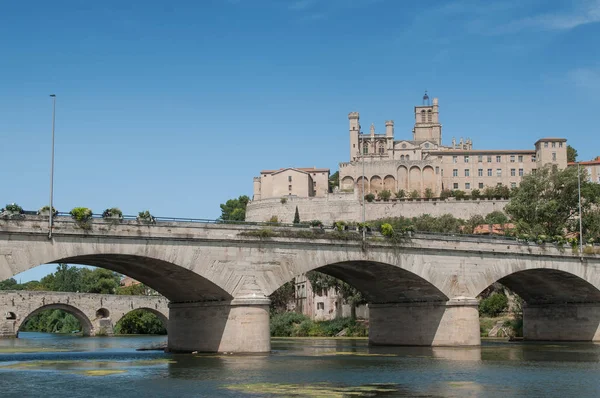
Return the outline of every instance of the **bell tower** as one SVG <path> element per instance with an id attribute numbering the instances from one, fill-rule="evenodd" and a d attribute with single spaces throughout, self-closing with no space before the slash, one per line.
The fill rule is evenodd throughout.
<path id="1" fill-rule="evenodd" d="M 413 141 L 430 141 L 438 145 L 441 145 L 442 139 L 442 126 L 439 122 L 439 112 L 438 99 L 434 97 L 431 104 L 426 90 L 425 92 L 421 106 L 415 106 L 414 110 L 415 114 L 415 124 L 413 130 Z"/>
<path id="2" fill-rule="evenodd" d="M 357 157 L 359 152 L 359 137 L 360 131 L 359 112 L 350 112 L 348 116 L 349 121 L 350 147 L 350 158 L 349 156 L 350 161 L 354 161 Z"/>

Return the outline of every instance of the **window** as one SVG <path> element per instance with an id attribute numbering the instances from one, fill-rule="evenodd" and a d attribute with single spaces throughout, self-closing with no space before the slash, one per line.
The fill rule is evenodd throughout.
<path id="1" fill-rule="evenodd" d="M 497 177 L 501 177 L 502 175 L 502 169 L 498 168 L 496 171 L 496 173 Z"/>
<path id="2" fill-rule="evenodd" d="M 457 159 L 458 157 L 457 156 L 453 156 L 453 163 L 457 163 Z"/>
<path id="3" fill-rule="evenodd" d="M 556 148 L 556 142 L 552 142 L 552 148 Z"/>
<path id="4" fill-rule="evenodd" d="M 490 163 L 492 162 L 492 156 L 487 156 L 487 162 Z"/>
<path id="5" fill-rule="evenodd" d="M 379 154 L 382 155 L 384 154 L 384 151 L 385 149 L 383 145 L 380 145 L 379 148 Z"/>
<path id="6" fill-rule="evenodd" d="M 564 147 L 563 146 L 563 142 L 560 142 L 559 145 L 560 148 Z"/>
<path id="7" fill-rule="evenodd" d="M 465 163 L 469 163 L 469 156 L 467 155 L 464 156 L 464 161 Z"/>
<path id="8" fill-rule="evenodd" d="M 516 159 L 515 160 L 515 155 L 510 155 L 510 162 L 513 163 L 514 163 Z"/>
<path id="9" fill-rule="evenodd" d="M 427 111 L 423 110 L 421 112 L 421 122 L 426 122 L 426 112 Z"/>
<path id="10" fill-rule="evenodd" d="M 317 310 L 324 310 L 324 302 L 318 302 L 317 305 Z"/>
<path id="11" fill-rule="evenodd" d="M 401 155 L 401 159 L 402 161 L 406 158 L 405 157 L 404 155 Z"/>
<path id="12" fill-rule="evenodd" d="M 470 171 L 469 169 L 465 169 L 464 172 L 465 177 L 469 177 L 470 175 Z"/>
<path id="13" fill-rule="evenodd" d="M 439 167 L 437 165 L 435 169 L 435 174 L 438 175 L 440 171 Z"/>
<path id="14" fill-rule="evenodd" d="M 313 182 L 313 188 L 316 188 L 317 183 L 315 182 Z"/>
<path id="15" fill-rule="evenodd" d="M 552 155 L 552 160 L 555 161 L 557 160 L 556 152 L 553 152 Z"/>
<path id="16" fill-rule="evenodd" d="M 483 162 L 483 155 L 479 155 L 478 158 L 478 162 L 481 163 Z"/>
<path id="17" fill-rule="evenodd" d="M 427 115 L 428 122 L 432 122 L 432 114 L 431 110 L 428 110 Z"/>
<path id="18" fill-rule="evenodd" d="M 288 188 L 289 191 L 293 190 L 292 189 L 292 185 L 289 185 Z"/>
<path id="19" fill-rule="evenodd" d="M 429 143 L 425 143 L 424 146 L 424 148 L 428 149 L 430 146 L 430 144 Z"/>
<path id="20" fill-rule="evenodd" d="M 368 154 L 368 146 L 365 144 L 363 144 L 363 153 L 364 155 Z"/>
<path id="21" fill-rule="evenodd" d="M 523 155 L 519 155 L 518 158 L 518 162 L 522 163 L 523 161 Z"/>
<path id="22" fill-rule="evenodd" d="M 444 176 L 444 169 L 441 169 L 441 176 Z"/>
<path id="23" fill-rule="evenodd" d="M 470 183 L 465 183 L 465 189 L 470 190 L 471 188 Z"/>
<path id="24" fill-rule="evenodd" d="M 407 147 L 406 143 L 403 143 L 402 146 L 403 149 L 406 149 Z"/>
<path id="25" fill-rule="evenodd" d="M 516 176 L 516 169 L 511 169 L 511 176 L 514 176 L 512 177 Z"/>
<path id="26" fill-rule="evenodd" d="M 517 183 L 515 182 L 511 182 L 511 188 L 513 188 L 513 189 L 517 187 Z"/>
<path id="27" fill-rule="evenodd" d="M 478 169 L 478 176 L 481 177 L 483 176 L 483 169 Z"/>
<path id="28" fill-rule="evenodd" d="M 537 171 L 537 169 L 532 169 L 532 174 L 534 174 L 535 175 Z"/>
<path id="29" fill-rule="evenodd" d="M 548 142 L 544 142 L 544 148 L 548 148 Z"/>
<path id="30" fill-rule="evenodd" d="M 458 183 L 454 183 L 453 186 L 454 189 L 458 189 L 459 188 L 459 184 Z"/>
<path id="31" fill-rule="evenodd" d="M 496 162 L 499 163 L 502 161 L 502 157 L 499 155 L 497 156 L 496 157 Z"/>
<path id="32" fill-rule="evenodd" d="M 524 176 L 524 169 L 520 168 L 519 171 L 519 176 L 522 176 L 520 177 Z"/>
<path id="33" fill-rule="evenodd" d="M 288 176 L 288 181 L 291 182 L 292 182 L 292 176 Z"/>
<path id="34" fill-rule="evenodd" d="M 458 169 L 453 169 L 453 177 L 457 177 L 458 175 Z"/>
<path id="35" fill-rule="evenodd" d="M 536 162 L 536 155 L 532 155 L 531 160 L 532 162 Z"/>
<path id="36" fill-rule="evenodd" d="M 479 189 L 483 189 L 484 187 L 484 183 L 480 182 L 479 185 Z"/>
<path id="37" fill-rule="evenodd" d="M 491 177 L 492 175 L 493 170 L 490 168 L 491 169 L 487 169 L 487 175 Z"/>
<path id="38" fill-rule="evenodd" d="M 405 160 L 408 161 L 410 160 L 410 156 L 408 155 L 406 155 Z"/>

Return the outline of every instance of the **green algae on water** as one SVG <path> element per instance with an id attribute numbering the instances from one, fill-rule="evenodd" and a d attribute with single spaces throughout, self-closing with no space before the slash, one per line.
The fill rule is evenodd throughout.
<path id="1" fill-rule="evenodd" d="M 267 383 L 256 383 L 254 384 L 246 384 L 225 386 L 226 389 L 253 394 L 258 394 L 263 395 L 267 394 L 284 396 L 288 397 L 341 398 L 352 396 L 357 397 L 373 397 L 397 392 L 398 390 L 393 384 L 374 384 L 358 386 L 347 386 L 345 387 L 328 384 L 315 384 L 311 385 L 289 384 Z"/>
<path id="2" fill-rule="evenodd" d="M 98 376 L 104 376 L 127 373 L 126 372 L 126 370 L 120 369 L 96 369 L 92 370 L 88 370 L 75 372 L 77 374 L 81 374 L 81 375 L 97 377 Z"/>

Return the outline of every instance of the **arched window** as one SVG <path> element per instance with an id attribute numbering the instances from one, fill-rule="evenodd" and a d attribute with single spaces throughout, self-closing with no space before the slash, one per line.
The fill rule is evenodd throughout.
<path id="1" fill-rule="evenodd" d="M 380 141 L 378 150 L 380 155 L 383 155 L 385 151 L 385 145 L 382 141 L 381 143 Z"/>
<path id="2" fill-rule="evenodd" d="M 427 118 L 428 122 L 432 122 L 432 114 L 431 110 L 428 110 L 427 114 Z"/>
<path id="3" fill-rule="evenodd" d="M 408 156 L 407 154 L 405 159 L 408 161 L 410 160 L 409 154 Z"/>
<path id="4" fill-rule="evenodd" d="M 402 161 L 405 160 L 405 156 L 403 155 L 401 155 L 401 159 Z"/>
<path id="5" fill-rule="evenodd" d="M 368 154 L 368 145 L 365 143 L 363 143 L 363 153 L 364 155 Z"/>
<path id="6" fill-rule="evenodd" d="M 427 111 L 423 110 L 421 112 L 421 122 L 426 122 L 426 112 Z"/>

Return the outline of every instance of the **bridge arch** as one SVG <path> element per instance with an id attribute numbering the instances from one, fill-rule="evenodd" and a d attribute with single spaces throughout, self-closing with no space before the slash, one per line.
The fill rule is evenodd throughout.
<path id="1" fill-rule="evenodd" d="M 0 279 L 6 279 L 27 270 L 43 264 L 65 263 L 94 266 L 107 269 L 133 278 L 152 288 L 173 302 L 208 301 L 224 301 L 231 300 L 233 296 L 216 282 L 211 281 L 211 275 L 201 275 L 202 268 L 200 263 L 207 260 L 191 250 L 183 253 L 186 249 L 173 254 L 173 250 L 164 247 L 159 241 L 155 242 L 151 241 L 141 247 L 134 245 L 110 245 L 110 243 L 94 243 L 87 239 L 76 238 L 63 242 L 55 242 L 46 250 L 32 251 L 25 257 L 26 261 L 17 263 L 8 269 L 0 269 Z M 191 257 L 183 259 L 186 255 Z"/>
<path id="2" fill-rule="evenodd" d="M 63 303 L 53 303 L 51 304 L 43 305 L 23 316 L 17 316 L 15 328 L 18 337 L 18 332 L 22 326 L 26 324 L 29 319 L 39 313 L 48 310 L 55 310 L 55 309 L 64 311 L 74 316 L 79 322 L 82 328 L 82 332 L 84 336 L 92 336 L 96 331 L 89 317 L 77 307 Z"/>
<path id="3" fill-rule="evenodd" d="M 125 313 L 117 319 L 116 320 L 114 324 L 115 326 L 126 316 L 132 312 L 137 311 L 146 311 L 155 315 L 161 322 L 163 326 L 168 333 L 168 315 L 164 313 L 157 309 L 149 307 L 137 307 L 139 308 L 134 308 L 129 311 Z"/>

